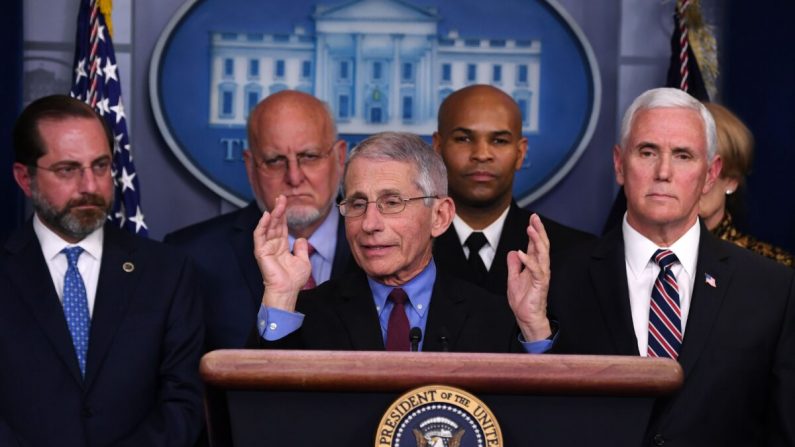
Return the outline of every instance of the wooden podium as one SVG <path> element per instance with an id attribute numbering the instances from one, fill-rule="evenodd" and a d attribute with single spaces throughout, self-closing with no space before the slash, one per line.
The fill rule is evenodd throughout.
<path id="1" fill-rule="evenodd" d="M 373 446 L 379 421 L 392 402 L 405 391 L 425 385 L 440 384 L 461 388 L 475 395 L 492 410 L 501 427 L 505 446 L 640 445 L 655 397 L 669 394 L 682 386 L 683 374 L 678 362 L 670 360 L 635 357 L 507 354 L 417 353 L 328 351 L 224 350 L 207 353 L 201 361 L 200 371 L 206 385 L 206 404 L 211 443 L 215 446 Z"/>

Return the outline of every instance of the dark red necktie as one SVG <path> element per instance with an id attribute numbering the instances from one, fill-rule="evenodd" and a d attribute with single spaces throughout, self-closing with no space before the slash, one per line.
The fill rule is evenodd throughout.
<path id="1" fill-rule="evenodd" d="M 313 277 L 313 274 L 310 270 L 310 275 L 307 281 L 303 287 L 302 286 L 302 290 L 312 289 L 312 288 L 316 287 L 316 283 Z M 311 258 L 316 251 L 314 247 L 311 244 L 307 243 L 308 247 L 308 256 L 311 260 Z"/>
<path id="2" fill-rule="evenodd" d="M 386 351 L 410 351 L 409 330 L 409 322 L 405 310 L 405 304 L 409 300 L 404 290 L 400 288 L 394 288 L 387 298 L 394 303 L 390 314 L 387 328 L 386 347 Z"/>

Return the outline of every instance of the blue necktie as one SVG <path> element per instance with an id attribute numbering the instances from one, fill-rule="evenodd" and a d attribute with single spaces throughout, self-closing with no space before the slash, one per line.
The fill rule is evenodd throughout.
<path id="1" fill-rule="evenodd" d="M 660 271 L 655 281 L 651 296 L 649 319 L 649 333 L 647 353 L 649 357 L 665 357 L 677 359 L 683 338 L 681 328 L 681 315 L 678 284 L 675 276 L 671 270 L 671 266 L 679 260 L 672 251 L 660 249 L 653 254 L 653 261 L 660 266 Z"/>
<path id="2" fill-rule="evenodd" d="M 71 334 L 81 372 L 85 376 L 86 359 L 87 355 L 90 324 L 87 295 L 84 283 L 77 266 L 78 259 L 83 250 L 80 246 L 66 248 L 62 250 L 68 261 L 68 266 L 64 280 L 63 303 L 67 324 Z"/>

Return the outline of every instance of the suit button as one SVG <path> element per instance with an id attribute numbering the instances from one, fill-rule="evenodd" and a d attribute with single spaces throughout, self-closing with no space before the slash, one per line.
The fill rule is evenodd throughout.
<path id="1" fill-rule="evenodd" d="M 90 406 L 85 405 L 87 406 L 84 406 L 81 413 L 84 418 L 88 418 L 93 416 L 94 414 Z"/>
<path id="2" fill-rule="evenodd" d="M 658 446 L 662 446 L 665 444 L 665 440 L 663 436 L 660 434 L 656 434 L 653 438 L 654 445 Z"/>

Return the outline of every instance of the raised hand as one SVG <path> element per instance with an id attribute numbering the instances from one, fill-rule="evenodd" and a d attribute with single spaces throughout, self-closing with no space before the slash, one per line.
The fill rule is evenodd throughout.
<path id="1" fill-rule="evenodd" d="M 307 281 L 311 273 L 311 266 L 308 255 L 306 239 L 300 238 L 295 241 L 293 253 L 290 252 L 286 219 L 285 215 L 286 207 L 286 198 L 280 194 L 272 211 L 264 213 L 254 231 L 254 255 L 260 270 L 265 288 L 262 303 L 267 307 L 271 307 L 294 312 L 297 296 L 301 289 Z"/>
<path id="2" fill-rule="evenodd" d="M 545 339 L 551 335 L 551 327 L 546 313 L 547 307 L 547 297 L 550 279 L 549 240 L 540 219 L 536 213 L 530 217 L 527 233 L 529 238 L 527 252 L 517 251 L 510 251 L 507 258 L 508 272 L 507 294 L 509 303 L 514 313 L 525 340 L 529 342 Z"/>

